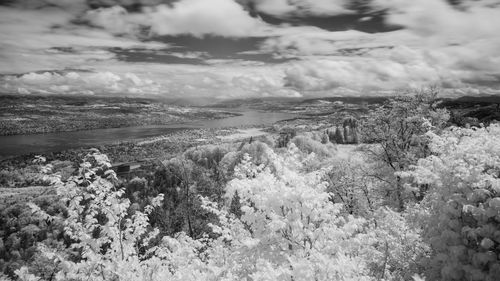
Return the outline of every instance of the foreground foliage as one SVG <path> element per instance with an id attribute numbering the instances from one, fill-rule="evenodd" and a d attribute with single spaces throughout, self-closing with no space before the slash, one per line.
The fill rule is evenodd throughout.
<path id="1" fill-rule="evenodd" d="M 500 273 L 500 125 L 492 125 L 486 128 L 461 129 L 453 128 L 439 136 L 431 133 L 432 141 L 431 149 L 435 155 L 419 160 L 418 165 L 413 167 L 413 171 L 402 174 L 412 177 L 417 184 L 429 184 L 429 190 L 420 207 L 423 212 L 420 221 L 425 230 L 425 237 L 433 249 L 434 254 L 429 264 L 430 270 L 429 276 L 431 280 L 498 280 Z"/>
<path id="2" fill-rule="evenodd" d="M 365 146 L 333 145 L 325 132 L 311 132 L 278 139 L 277 148 L 270 139 L 223 146 L 208 145 L 192 148 L 166 161 L 151 175 L 122 182 L 110 168 L 109 159 L 97 150 L 91 151 L 70 178 L 44 164 L 44 181 L 57 189 L 57 212 L 44 205 L 31 204 L 22 217 L 32 216 L 27 224 L 11 225 L 22 230 L 22 240 L 8 238 L 10 250 L 17 240 L 18 251 L 26 260 L 12 277 L 22 280 L 349 280 L 419 280 L 418 275 L 430 280 L 495 280 L 500 273 L 500 125 L 476 128 L 443 128 L 446 112 L 436 110 L 425 97 L 396 100 L 373 120 L 386 122 L 387 127 L 375 128 L 381 139 Z M 40 228 L 49 229 L 52 240 L 34 239 L 41 234 Z"/>
<path id="3" fill-rule="evenodd" d="M 213 234 L 194 239 L 182 232 L 172 236 L 158 236 L 159 231 L 150 225 L 148 215 L 156 208 L 160 206 L 163 195 L 153 198 L 143 212 L 131 207 L 130 200 L 124 197 L 125 190 L 115 188 L 116 178 L 105 156 L 94 151 L 81 166 L 78 175 L 71 178 L 69 182 L 59 184 L 58 191 L 68 208 L 67 217 L 63 219 L 49 215 L 35 205 L 31 206 L 37 215 L 46 220 L 60 221 L 72 242 L 66 249 L 58 250 L 41 245 L 40 250 L 44 258 L 57 266 L 53 275 L 56 280 L 80 280 L 89 278 L 95 280 L 289 280 L 355 280 L 390 279 L 410 270 L 412 265 L 399 263 L 392 253 L 394 249 L 405 254 L 401 233 L 395 233 L 387 219 L 395 219 L 406 225 L 403 218 L 395 212 L 381 210 L 375 219 L 380 221 L 380 226 L 369 220 L 342 213 L 343 205 L 331 203 L 332 194 L 327 192 L 327 183 L 321 180 L 327 171 L 301 172 L 300 151 L 292 144 L 284 154 L 278 155 L 270 149 L 266 152 L 269 165 L 256 165 L 247 154 L 235 169 L 234 179 L 227 185 L 224 204 L 219 206 L 205 198 L 200 198 L 204 208 L 219 219 L 211 226 Z M 228 211 L 237 192 L 241 213 L 239 218 Z M 22 280 L 37 280 L 27 267 L 16 271 Z M 412 252 L 418 256 L 424 254 L 422 247 Z M 381 236 L 385 238 L 385 243 L 380 243 Z M 403 242 L 421 243 L 417 240 Z M 408 232 L 417 235 L 413 229 Z"/>

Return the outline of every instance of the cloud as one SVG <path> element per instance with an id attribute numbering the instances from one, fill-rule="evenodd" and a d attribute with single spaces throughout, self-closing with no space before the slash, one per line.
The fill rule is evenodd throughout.
<path id="1" fill-rule="evenodd" d="M 107 48 L 132 48 L 137 47 L 151 49 L 167 48 L 167 44 L 151 41 L 145 43 L 133 38 L 117 37 L 105 31 L 80 25 L 76 25 L 71 22 L 76 17 L 70 12 L 52 7 L 35 10 L 21 10 L 16 8 L 0 7 L 0 73 L 21 73 L 33 71 L 72 68 L 78 68 L 87 61 L 94 61 L 109 60 L 114 58 L 114 54 L 108 51 Z"/>
<path id="2" fill-rule="evenodd" d="M 481 38 L 486 38 L 498 37 L 498 27 L 500 24 L 500 10 L 498 6 L 499 1 L 482 0 L 474 1 L 462 1 L 459 6 L 452 6 L 448 1 L 442 0 L 422 0 L 416 1 L 394 0 L 374 0 L 373 7 L 387 10 L 387 21 L 390 23 L 403 26 L 407 29 L 423 37 L 439 41 L 443 40 L 449 43 L 465 42 Z"/>
<path id="3" fill-rule="evenodd" d="M 228 37 L 245 37 L 253 34 L 260 33 L 269 26 L 258 18 L 253 17 L 239 4 L 232 0 L 181 0 L 168 5 L 164 4 L 148 6 L 143 6 L 141 13 L 129 13 L 124 7 L 120 6 L 104 7 L 97 9 L 87 11 L 82 19 L 95 26 L 104 28 L 114 34 L 138 34 L 142 28 L 147 28 L 150 36 L 174 35 L 189 34 L 198 37 L 202 37 L 206 35 L 214 35 Z"/>
<path id="4" fill-rule="evenodd" d="M 394 60 L 388 59 L 362 58 L 337 58 L 336 60 L 322 59 L 316 59 L 298 62 L 286 70 L 286 76 L 285 78 L 287 85 L 306 91 L 325 91 L 340 88 L 347 88 L 361 93 L 362 92 L 393 89 L 407 87 L 417 87 L 439 83 L 439 69 L 434 68 L 424 62 L 416 60 L 408 63 L 399 63 Z"/>
<path id="5" fill-rule="evenodd" d="M 117 6 L 121 6 L 129 8 L 134 8 L 148 6 L 155 6 L 160 4 L 171 3 L 178 1 L 179 0 L 86 0 L 89 4 L 91 7 L 95 8 L 108 7 Z"/>
<path id="6" fill-rule="evenodd" d="M 467 47 L 461 46 L 452 46 L 430 49 L 419 48 L 402 45 L 397 45 L 389 49 L 382 48 L 366 49 L 359 55 L 348 56 L 344 55 L 332 56 L 312 56 L 291 64 L 285 71 L 285 80 L 287 85 L 301 91 L 331 92 L 340 89 L 349 89 L 355 92 L 364 94 L 372 92 L 411 87 L 419 88 L 434 85 L 439 86 L 450 91 L 476 87 L 484 92 L 490 88 L 496 89 L 500 84 L 500 56 L 489 58 Z"/>
<path id="7" fill-rule="evenodd" d="M 337 32 L 330 32 L 317 28 L 300 28 L 297 27 L 293 28 L 285 28 L 276 36 L 271 37 L 265 40 L 260 46 L 260 50 L 265 53 L 274 53 L 284 57 L 291 57 L 299 58 L 304 56 L 319 55 L 331 55 L 338 54 L 340 49 L 352 47 L 361 48 L 366 48 L 383 44 L 382 42 L 375 42 L 373 35 L 366 33 L 352 30 Z"/>
<path id="8" fill-rule="evenodd" d="M 100 27 L 105 29 L 113 34 L 121 35 L 122 34 L 131 35 L 139 33 L 139 26 L 127 20 L 128 13 L 126 9 L 121 6 L 113 6 L 108 8 L 100 8 L 92 10 L 87 11 L 80 19 L 83 20 L 96 27 Z"/>
<path id="9" fill-rule="evenodd" d="M 115 73 L 126 71 L 135 73 L 140 77 L 147 77 L 157 82 L 162 85 L 162 96 L 172 98 L 209 99 L 220 99 L 241 98 L 270 96 L 281 97 L 300 96 L 300 93 L 295 90 L 284 87 L 284 73 L 281 65 L 269 65 L 260 63 L 225 60 L 222 62 L 213 62 L 208 65 L 171 65 L 157 64 L 115 65 L 101 66 L 108 71 Z"/>
<path id="10" fill-rule="evenodd" d="M 183 0 L 173 4 L 172 6 L 162 5 L 145 10 L 146 17 L 150 18 L 151 22 L 151 32 L 158 35 L 167 35 L 190 34 L 199 37 L 209 34 L 234 37 L 247 36 L 264 25 L 262 21 L 252 17 L 238 4 L 232 0 L 213 0 L 209 1 L 203 0 Z"/>
<path id="11" fill-rule="evenodd" d="M 8 1 L 9 6 L 18 8 L 27 9 L 32 9 L 32 10 L 45 8 L 50 7 L 56 7 L 67 11 L 70 10 L 76 13 L 78 13 L 88 9 L 87 0 L 18 0 L 10 2 Z"/>
<path id="12" fill-rule="evenodd" d="M 294 16 L 328 16 L 352 13 L 352 11 L 348 9 L 350 2 L 346 0 L 271 0 L 273 1 L 265 0 L 241 0 L 240 2 L 244 4 L 253 6 L 257 11 L 271 15 L 284 17 L 296 15 Z"/>
<path id="13" fill-rule="evenodd" d="M 411 2 L 399 0 L 374 0 L 374 8 L 387 10 L 387 21 L 405 27 L 396 31 L 370 34 L 357 31 L 328 32 L 321 30 L 305 33 L 291 32 L 270 38 L 262 44 L 260 51 L 300 60 L 284 68 L 286 85 L 304 92 L 318 92 L 318 94 L 351 93 L 387 92 L 392 89 L 438 85 L 442 87 L 449 93 L 499 93 L 500 79 L 500 38 L 497 34 L 496 26 L 500 25 L 500 6 L 492 6 L 490 1 L 463 1 L 460 7 L 454 7 L 443 0 L 424 0 Z"/>
<path id="14" fill-rule="evenodd" d="M 482 76 L 470 71 L 452 70 L 422 62 L 407 64 L 403 64 L 390 60 L 361 59 L 352 61 L 345 61 L 319 60 L 302 61 L 288 68 L 285 75 L 286 86 L 296 89 L 305 96 L 369 95 L 387 95 L 401 89 L 414 88 L 423 88 L 436 85 L 442 89 L 441 94 L 445 96 L 488 94 L 500 94 L 499 84 L 500 80 L 498 76 Z"/>
<path id="15" fill-rule="evenodd" d="M 282 97 L 301 96 L 296 90 L 284 87 L 283 81 L 284 74 L 280 66 L 272 66 L 251 63 L 247 64 L 235 60 L 232 64 L 226 60 L 224 64 L 213 64 L 209 66 L 179 65 L 150 64 L 146 63 L 127 63 L 121 62 L 93 64 L 93 68 L 100 70 L 93 72 L 78 72 L 74 71 L 61 73 L 50 72 L 34 73 L 28 73 L 19 76 L 7 75 L 0 79 L 0 91 L 8 93 L 77 94 L 87 94 L 133 96 L 139 95 L 181 99 L 189 99 L 203 101 L 212 101 L 216 99 L 259 97 L 273 96 Z"/>
<path id="16" fill-rule="evenodd" d="M 15 2 L 13 7 L 0 6 L 0 73 L 25 75 L 7 75 L 0 79 L 0 89 L 7 91 L 25 93 L 88 93 L 118 95 L 148 95 L 177 98 L 203 98 L 207 99 L 275 96 L 380 94 L 399 88 L 439 85 L 450 93 L 499 93 L 500 83 L 500 39 L 496 30 L 500 23 L 500 0 L 461 1 L 453 6 L 444 0 L 379 0 L 361 1 L 369 4 L 374 14 L 383 14 L 387 23 L 400 27 L 397 31 L 369 33 L 353 30 L 330 31 L 291 20 L 299 18 L 328 17 L 350 13 L 354 1 L 340 0 L 139 0 L 47 0 L 43 1 L 25 0 Z M 279 17 L 284 24 L 265 23 L 254 11 Z M 208 36 L 212 36 L 236 43 L 243 52 L 238 52 Z M 196 65 L 189 65 L 181 60 L 164 59 L 161 55 L 197 59 Z M 277 58 L 273 60 L 247 61 L 250 55 Z M 171 44 L 157 42 L 152 40 L 170 40 Z M 189 44 L 197 46 L 189 51 Z M 221 51 L 215 50 L 220 45 Z"/>
<path id="17" fill-rule="evenodd" d="M 129 12 L 122 6 L 103 7 L 88 11 L 80 18 L 94 26 L 103 28 L 114 34 L 142 35 L 141 31 L 147 30 L 150 37 L 168 35 L 172 36 L 183 35 L 190 35 L 201 38 L 207 35 L 238 38 L 245 37 L 265 37 L 286 35 L 292 33 L 300 33 L 305 34 L 309 32 L 326 31 L 316 27 L 308 26 L 273 25 L 264 22 L 261 18 L 251 16 L 248 10 L 234 0 L 179 0 L 170 5 L 162 4 L 154 6 L 143 6 L 141 12 Z M 338 12 L 347 13 L 345 9 L 336 8 L 335 1 L 320 1 L 304 0 L 289 3 L 285 1 L 286 5 L 290 5 L 289 12 L 302 13 L 313 10 L 315 14 Z M 279 1 L 262 1 L 262 5 L 281 5 Z"/>
<path id="18" fill-rule="evenodd" d="M 17 92 L 23 94 L 35 94 L 39 93 L 48 94 L 63 94 L 74 95 L 78 94 L 121 95 L 146 95 L 150 96 L 159 94 L 160 86 L 149 79 L 145 78 L 140 78 L 136 75 L 132 73 L 126 73 L 123 75 L 119 75 L 109 72 L 69 72 L 62 74 L 51 72 L 45 72 L 41 73 L 29 73 L 19 76 L 6 76 L 2 78 L 0 88 L 3 92 Z"/>
<path id="19" fill-rule="evenodd" d="M 137 30 L 149 25 L 153 34 L 191 34 L 197 36 L 212 34 L 233 37 L 246 36 L 269 26 L 257 18 L 253 18 L 237 3 L 231 0 L 181 0 L 171 6 L 163 5 L 147 7 L 141 12 L 130 12 L 121 6 L 112 6 L 115 2 L 97 3 L 102 8 L 75 12 L 74 6 L 49 5 L 31 6 L 27 8 L 0 7 L 0 73 L 7 74 L 0 78 L 0 89 L 4 92 L 59 94 L 142 95 L 178 98 L 188 98 L 204 97 L 209 99 L 234 97 L 238 98 L 279 95 L 284 96 L 299 96 L 295 90 L 283 88 L 284 71 L 266 65 L 237 60 L 226 60 L 222 63 L 213 61 L 205 66 L 194 66 L 154 63 L 137 63 L 122 61 L 110 48 L 151 50 L 152 54 L 164 52 L 169 45 L 153 41 L 140 41 Z M 196 54 L 177 49 L 178 56 L 190 57 Z"/>

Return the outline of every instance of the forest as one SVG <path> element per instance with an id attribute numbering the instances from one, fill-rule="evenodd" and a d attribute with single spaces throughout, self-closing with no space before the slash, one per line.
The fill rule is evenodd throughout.
<path id="1" fill-rule="evenodd" d="M 492 119 L 483 123 L 456 116 L 442 105 L 433 89 L 390 98 L 364 116 L 348 116 L 326 128 L 303 131 L 285 131 L 239 142 L 190 146 L 138 173 L 122 177 L 112 167 L 109 155 L 98 149 L 91 149 L 67 158 L 54 159 L 38 156 L 23 165 L 22 172 L 2 171 L 3 189 L 0 199 L 0 280 L 284 280 L 497 280 L 500 275 L 500 124 Z M 21 186 L 30 186 L 22 193 Z"/>

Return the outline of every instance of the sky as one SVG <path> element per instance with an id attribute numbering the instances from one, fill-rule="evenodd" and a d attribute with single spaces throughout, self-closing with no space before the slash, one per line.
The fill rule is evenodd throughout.
<path id="1" fill-rule="evenodd" d="M 500 0 L 18 0 L 2 0 L 0 4 L 0 92 L 11 94 L 34 94 L 103 95 L 184 99 L 200 102 L 237 98 L 282 97 L 362 96 L 387 95 L 410 88 L 440 87 L 443 96 L 482 95 L 500 94 Z"/>

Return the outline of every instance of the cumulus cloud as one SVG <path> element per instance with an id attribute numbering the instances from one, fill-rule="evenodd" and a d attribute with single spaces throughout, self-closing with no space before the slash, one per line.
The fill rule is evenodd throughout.
<path id="1" fill-rule="evenodd" d="M 273 66 L 249 64 L 242 64 L 238 61 L 231 63 L 226 61 L 226 63 L 207 66 L 151 64 L 130 64 L 119 62 L 112 64 L 102 63 L 93 67 L 101 69 L 97 72 L 67 72 L 62 74 L 53 72 L 29 73 L 20 76 L 8 75 L 0 79 L 0 91 L 13 93 L 76 94 L 119 95 L 137 96 L 135 95 L 155 96 L 169 98 L 190 99 L 204 101 L 213 101 L 213 99 L 222 99 L 272 96 L 277 97 L 296 97 L 301 95 L 295 90 L 284 87 L 284 74 L 280 66 Z"/>
<path id="2" fill-rule="evenodd" d="M 406 87 L 418 87 L 426 85 L 435 84 L 439 82 L 439 70 L 423 62 L 416 60 L 409 63 L 399 63 L 393 60 L 387 59 L 364 58 L 360 59 L 339 58 L 336 60 L 322 60 L 318 59 L 298 62 L 286 70 L 286 78 L 287 84 L 293 87 L 309 91 L 322 91 L 339 88 L 346 88 L 361 92 L 394 89 Z"/>
<path id="3" fill-rule="evenodd" d="M 347 88 L 358 93 L 374 92 L 407 87 L 419 87 L 433 85 L 438 85 L 446 89 L 447 93 L 499 93 L 498 88 L 500 84 L 500 39 L 495 30 L 500 23 L 500 7 L 491 3 L 496 1 L 463 1 L 459 7 L 455 7 L 443 0 L 424 0 L 411 2 L 400 0 L 375 0 L 373 4 L 375 8 L 387 10 L 387 21 L 405 28 L 390 32 L 370 34 L 354 31 L 328 32 L 321 31 L 309 33 L 304 35 L 291 33 L 268 39 L 261 46 L 261 52 L 271 52 L 300 60 L 285 69 L 286 84 L 301 91 L 345 92 Z"/>
<path id="4" fill-rule="evenodd" d="M 305 34 L 319 30 L 326 31 L 312 26 L 306 26 L 272 25 L 264 22 L 261 18 L 251 16 L 249 12 L 235 0 L 179 0 L 169 5 L 165 4 L 143 6 L 140 13 L 129 12 L 122 6 L 103 7 L 88 11 L 80 18 L 94 26 L 103 28 L 115 34 L 137 34 L 142 30 L 147 29 L 150 36 L 173 35 L 189 35 L 200 37 L 207 35 L 230 37 L 259 37 L 280 36 L 295 33 Z M 257 8 L 262 6 L 271 13 L 275 8 L 277 14 L 310 14 L 319 15 L 352 13 L 342 7 L 345 1 L 316 0 L 286 1 L 279 0 L 275 1 L 256 1 Z"/>
<path id="5" fill-rule="evenodd" d="M 20 10 L 16 8 L 0 7 L 0 73 L 21 73 L 42 70 L 73 68 L 78 68 L 86 62 L 93 61 L 112 60 L 115 55 L 106 49 L 117 47 L 124 48 L 133 48 L 138 47 L 142 48 L 155 49 L 165 48 L 167 44 L 156 42 L 143 42 L 134 39 L 114 36 L 104 31 L 84 26 L 75 25 L 70 22 L 75 19 L 72 13 L 57 8 L 51 7 L 40 10 Z"/>
<path id="6" fill-rule="evenodd" d="M 141 28 L 148 28 L 150 36 L 173 35 L 189 34 L 198 37 L 202 37 L 206 35 L 214 35 L 228 37 L 245 37 L 251 35 L 262 34 L 266 28 L 270 27 L 260 19 L 252 17 L 242 6 L 233 0 L 181 0 L 168 5 L 164 4 L 143 6 L 141 13 L 130 13 L 122 6 L 103 7 L 96 9 L 87 11 L 81 19 L 95 26 L 103 28 L 115 34 L 123 34 L 136 35 L 140 32 Z"/>
<path id="7" fill-rule="evenodd" d="M 460 6 L 452 6 L 448 1 L 442 0 L 422 0 L 416 1 L 394 0 L 374 0 L 373 4 L 375 8 L 388 9 L 388 22 L 403 26 L 407 29 L 414 32 L 423 37 L 431 38 L 433 40 L 444 40 L 448 43 L 454 43 L 467 41 L 487 37 L 487 38 L 498 37 L 498 27 L 500 24 L 500 10 L 497 6 L 499 2 L 488 0 L 470 1 L 464 0 Z"/>
<path id="8" fill-rule="evenodd" d="M 100 8 L 92 10 L 87 11 L 81 18 L 83 20 L 94 26 L 103 28 L 114 34 L 129 34 L 133 35 L 139 32 L 138 25 L 131 22 L 127 21 L 128 14 L 127 10 L 121 6 L 114 6 L 107 8 Z"/>
<path id="9" fill-rule="evenodd" d="M 287 69 L 285 80 L 287 86 L 296 89 L 304 95 L 324 96 L 335 95 L 385 95 L 397 90 L 409 88 L 423 88 L 436 85 L 442 89 L 442 95 L 455 96 L 459 95 L 500 94 L 498 87 L 499 81 L 498 77 L 481 76 L 473 72 L 447 69 L 439 66 L 434 66 L 423 62 L 408 64 L 401 64 L 391 60 L 385 60 L 364 59 L 366 60 L 342 61 L 324 60 L 302 61 Z M 491 84 L 496 85 L 491 88 Z"/>
<path id="10" fill-rule="evenodd" d="M 90 72 L 68 72 L 64 74 L 49 72 L 36 73 L 32 72 L 19 76 L 7 76 L 3 77 L 0 89 L 5 92 L 17 92 L 23 94 L 35 94 L 39 93 L 50 94 L 91 94 L 108 95 L 112 94 L 127 95 L 150 95 L 159 94 L 160 86 L 149 79 L 145 78 L 140 78 L 136 75 L 132 73 L 126 73 L 122 76 L 109 72 L 98 72 L 94 73 Z"/>
<path id="11" fill-rule="evenodd" d="M 272 65 L 248 63 L 242 62 L 238 60 L 232 61 L 226 61 L 223 63 L 213 63 L 209 65 L 200 66 L 192 65 L 168 65 L 156 64 L 144 66 L 143 64 L 144 73 L 136 73 L 149 77 L 155 81 L 161 81 L 164 91 L 163 93 L 165 97 L 213 99 L 221 99 L 240 98 L 272 96 L 279 97 L 301 96 L 298 91 L 284 87 L 284 74 L 282 65 Z M 127 69 L 127 66 L 109 66 L 107 70 L 116 72 L 122 69 Z M 138 64 L 135 69 L 141 67 Z"/>
<path id="12" fill-rule="evenodd" d="M 232 0 L 213 0 L 209 1 L 203 0 L 182 0 L 173 4 L 172 6 L 162 5 L 145 9 L 145 16 L 149 21 L 151 28 L 151 32 L 158 35 L 167 35 L 190 34 L 200 37 L 207 34 L 234 37 L 243 37 L 253 33 L 265 27 L 264 22 L 259 19 L 251 17 L 248 12 L 244 10 L 242 6 Z"/>
<path id="13" fill-rule="evenodd" d="M 359 93 L 365 93 L 410 87 L 423 87 L 431 85 L 437 85 L 449 91 L 475 87 L 484 90 L 491 88 L 497 88 L 500 83 L 500 65 L 498 64 L 500 56 L 492 57 L 484 57 L 484 55 L 464 46 L 450 46 L 438 48 L 428 49 L 402 45 L 396 45 L 391 48 L 366 48 L 361 55 L 311 56 L 294 63 L 285 70 L 285 75 L 286 84 L 301 91 L 334 91 L 338 89 L 350 89 Z"/>

